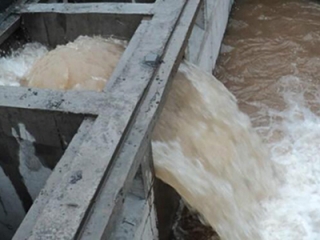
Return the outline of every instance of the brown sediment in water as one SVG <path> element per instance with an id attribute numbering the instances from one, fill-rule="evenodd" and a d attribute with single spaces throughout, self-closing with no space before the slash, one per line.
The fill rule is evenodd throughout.
<path id="1" fill-rule="evenodd" d="M 320 151 L 318 144 L 319 140 L 319 131 L 318 127 L 320 112 L 320 50 L 319 46 L 320 38 L 320 2 L 312 0 L 237 0 L 233 9 L 214 74 L 237 98 L 240 109 L 249 115 L 254 126 L 272 152 L 272 158 L 284 167 L 284 177 L 286 183 L 276 201 L 264 203 L 269 215 L 263 224 L 262 232 L 265 239 L 277 240 L 296 239 L 312 239 L 312 235 L 319 236 L 316 220 L 319 215 L 319 201 L 316 195 L 319 160 L 318 155 Z M 313 217 L 307 217 L 309 211 Z M 307 207 L 298 207 L 302 204 Z M 312 202 L 317 204 L 307 205 Z"/>
<path id="2" fill-rule="evenodd" d="M 260 240 L 258 229 L 259 221 L 262 210 L 259 205 L 259 201 L 272 195 L 277 184 L 273 163 L 268 158 L 268 152 L 258 136 L 253 130 L 248 117 L 239 110 L 234 96 L 216 79 L 209 73 L 205 73 L 195 66 L 183 60 L 173 82 L 163 110 L 155 128 L 152 139 L 153 154 L 156 176 L 174 188 L 183 198 L 188 205 L 197 211 L 208 224 L 214 227 L 223 239 L 244 240 Z M 101 90 L 108 79 L 121 54 L 124 49 L 120 49 L 118 44 L 100 38 L 80 37 L 74 42 L 53 50 L 37 61 L 25 77 L 30 87 L 37 87 L 58 89 Z"/>
<path id="3" fill-rule="evenodd" d="M 267 144 L 276 147 L 273 157 L 290 155 L 295 146 L 291 144 L 276 144 L 288 139 L 288 134 L 291 130 L 280 125 L 289 120 L 302 122 L 308 117 L 301 106 L 319 115 L 319 69 L 320 65 L 318 43 L 319 39 L 320 11 L 319 6 L 316 1 L 298 0 L 293 1 L 257 0 L 239 0 L 234 7 L 215 72 L 214 73 L 237 97 L 241 110 L 249 114 L 254 125 Z M 203 239 L 215 237 L 210 228 L 203 228 L 195 216 L 184 210 L 180 226 L 187 231 L 185 239 Z M 101 89 L 108 77 L 101 79 L 99 74 L 98 79 L 94 78 L 90 84 L 79 85 L 72 83 L 72 88 L 85 89 Z M 180 147 L 185 150 L 178 153 L 185 153 L 187 159 L 195 160 L 193 154 L 199 150 L 188 152 L 188 141 L 184 141 Z M 195 80 L 192 89 L 187 92 L 194 96 L 205 95 L 206 91 L 202 90 L 197 95 L 196 86 L 199 81 Z M 208 165 L 212 159 L 196 154 L 207 161 L 204 166 L 213 167 L 213 171 L 221 172 L 216 164 Z M 227 95 L 226 91 L 219 97 L 211 102 L 213 111 L 221 109 L 221 105 L 215 105 L 219 99 Z M 192 123 L 188 126 L 197 133 L 202 129 L 202 124 L 197 127 Z M 266 238 L 273 240 L 302 239 L 300 234 L 293 238 Z M 211 205 L 211 213 L 216 216 L 212 209 L 222 210 L 221 208 L 211 203 L 207 195 L 208 201 Z M 183 190 L 189 186 L 180 181 L 176 186 Z M 236 118 L 224 130 L 237 123 Z M 205 96 L 200 103 L 209 108 L 210 104 L 204 104 Z M 222 119 L 234 118 L 234 114 L 230 114 Z M 301 226 L 293 224 L 291 225 L 300 231 Z M 184 101 L 181 101 L 179 107 L 185 108 Z M 189 125 L 190 116 L 183 124 Z M 202 185 L 197 186 L 192 189 L 197 191 Z M 59 73 L 71 73 L 68 69 Z M 56 88 L 68 88 L 65 84 Z M 211 198 L 216 198 L 218 194 L 211 194 Z M 78 72 L 73 70 L 74 76 L 77 76 Z M 235 104 L 229 99 L 226 103 Z M 166 137 L 172 139 L 169 132 Z M 194 113 L 201 109 L 194 108 Z M 97 85 L 95 80 L 102 81 Z M 209 136 L 215 140 L 220 138 Z M 212 86 L 214 91 L 218 86 Z M 182 136 L 188 132 L 182 131 Z M 202 171 L 198 176 L 204 176 Z M 238 182 L 233 182 L 235 188 Z M 71 64 L 79 65 L 75 61 Z M 51 89 L 57 87 L 50 85 Z M 212 95 L 217 96 L 213 90 Z M 174 115 L 179 111 L 173 111 Z M 220 203 L 223 201 L 214 199 Z M 222 231 L 227 232 L 226 227 Z M 315 143 L 320 142 L 317 138 Z M 234 113 L 239 114 L 236 109 Z M 208 150 L 211 146 L 207 144 Z M 213 82 L 217 81 L 212 77 Z M 185 89 L 189 89 L 187 84 Z M 206 121 L 201 121 L 207 125 Z M 294 108 L 295 104 L 299 107 Z M 231 167 L 232 171 L 236 169 Z M 230 231 L 234 230 L 229 227 Z"/>
<path id="4" fill-rule="evenodd" d="M 306 118 L 306 109 L 318 116 L 320 115 L 320 17 L 320 2 L 309 0 L 237 0 L 232 11 L 214 74 L 237 98 L 240 109 L 249 115 L 254 126 L 269 146 L 274 148 L 273 157 L 292 156 L 294 139 L 292 144 L 282 143 L 288 141 L 293 137 L 287 134 L 283 126 L 289 121 L 299 123 Z M 205 227 L 193 216 L 186 208 L 176 229 L 183 229 L 182 234 L 187 239 L 211 239 L 212 233 L 210 227 Z M 287 239 L 298 239 L 291 236 Z M 297 107 L 293 110 L 295 103 Z M 286 239 L 283 235 L 282 239 Z"/>
<path id="5" fill-rule="evenodd" d="M 283 93 L 288 92 L 298 95 L 302 93 L 315 114 L 319 114 L 320 104 L 316 96 L 319 90 L 320 68 L 320 50 L 319 46 L 320 36 L 320 5 L 318 1 L 302 0 L 238 0 L 235 4 L 223 43 L 221 53 L 214 74 L 217 78 L 223 82 L 232 93 L 237 97 L 241 110 L 249 114 L 255 126 L 271 123 L 282 119 L 273 119 L 263 114 L 256 115 L 262 105 L 282 111 L 288 107 L 283 98 Z M 252 102 L 259 102 L 257 106 Z"/>

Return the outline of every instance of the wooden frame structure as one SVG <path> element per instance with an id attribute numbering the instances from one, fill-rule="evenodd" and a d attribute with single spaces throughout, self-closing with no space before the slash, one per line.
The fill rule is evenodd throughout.
<path id="1" fill-rule="evenodd" d="M 156 220 L 154 193 L 154 177 L 152 163 L 151 137 L 153 128 L 163 107 L 172 80 L 183 56 L 190 35 L 203 0 L 157 0 L 154 4 L 126 3 L 72 3 L 68 4 L 56 3 L 38 3 L 34 0 L 25 5 L 26 0 L 20 0 L 11 13 L 0 19 L 0 45 L 22 25 L 31 39 L 53 47 L 74 39 L 81 34 L 111 36 L 130 39 L 129 44 L 112 76 L 103 92 L 99 93 L 88 91 L 58 91 L 12 87 L 0 87 L 1 134 L 12 135 L 11 127 L 23 122 L 32 136 L 40 142 L 60 149 L 61 158 L 54 165 L 54 169 L 13 238 L 14 240 L 33 239 L 159 239 L 157 222 L 161 225 L 161 219 Z M 27 138 L 20 129 L 15 137 L 23 140 Z M 160 228 L 160 238 L 165 239 Z"/>

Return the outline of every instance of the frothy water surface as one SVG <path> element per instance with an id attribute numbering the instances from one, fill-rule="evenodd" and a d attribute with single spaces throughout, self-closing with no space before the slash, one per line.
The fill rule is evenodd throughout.
<path id="1" fill-rule="evenodd" d="M 47 48 L 42 45 L 38 43 L 28 43 L 19 49 L 14 51 L 7 56 L 0 58 L 0 86 L 20 86 L 22 78 L 28 73 L 34 63 L 48 52 Z"/>
<path id="2" fill-rule="evenodd" d="M 254 126 L 266 143 L 271 152 L 271 159 L 282 166 L 282 172 L 285 182 L 275 199 L 262 202 L 267 214 L 262 223 L 261 230 L 264 240 L 320 240 L 320 116 L 320 6 L 319 1 L 303 0 L 285 0 L 281 1 L 273 0 L 240 0 L 236 3 L 223 44 L 221 54 L 214 73 L 235 95 L 239 102 L 240 109 L 249 115 Z"/>
<path id="3" fill-rule="evenodd" d="M 277 181 L 274 164 L 270 160 L 268 151 L 257 134 L 252 128 L 249 118 L 238 109 L 236 98 L 227 90 L 223 84 L 210 74 L 204 72 L 187 61 L 183 61 L 174 80 L 164 108 L 154 132 L 152 142 L 156 175 L 164 181 L 175 188 L 191 208 L 199 212 L 202 219 L 216 230 L 222 239 L 239 240 L 257 240 L 261 238 L 260 229 L 261 221 L 264 211 L 260 202 L 274 194 L 277 187 Z M 123 44 L 99 38 L 80 37 L 73 43 L 58 47 L 34 63 L 22 78 L 26 80 L 29 87 L 82 90 L 87 88 L 91 90 L 101 90 L 108 79 L 123 50 Z M 95 84 L 96 80 L 92 78 L 97 76 L 101 79 L 100 84 Z"/>

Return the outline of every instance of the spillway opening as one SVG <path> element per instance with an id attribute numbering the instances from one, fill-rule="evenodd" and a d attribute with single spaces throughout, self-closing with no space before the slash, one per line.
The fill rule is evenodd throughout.
<path id="1" fill-rule="evenodd" d="M 48 194 L 41 191 L 56 165 L 60 160 L 83 120 L 83 116 L 79 115 L 52 113 L 44 112 L 33 110 L 26 110 L 15 108 L 8 108 L 0 107 L 0 127 L 1 125 L 0 135 L 0 224 L 1 239 L 7 240 L 11 239 L 39 194 Z M 32 94 L 37 94 L 37 91 L 32 90 Z"/>

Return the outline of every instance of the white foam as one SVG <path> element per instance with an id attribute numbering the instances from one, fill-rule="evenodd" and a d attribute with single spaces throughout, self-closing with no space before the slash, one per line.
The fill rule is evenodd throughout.
<path id="1" fill-rule="evenodd" d="M 24 46 L 17 50 L 12 52 L 9 56 L 1 57 L 0 60 L 0 86 L 20 86 L 20 81 L 25 74 L 30 70 L 34 62 L 45 54 L 48 50 L 42 45 L 38 43 L 29 43 L 24 45 Z"/>
<path id="2" fill-rule="evenodd" d="M 278 111 L 261 104 L 260 112 L 266 111 L 270 118 L 283 119 L 274 124 L 270 124 L 267 129 L 257 128 L 258 131 L 268 133 L 263 138 L 268 139 L 276 132 L 281 132 L 283 137 L 273 141 L 269 141 L 268 145 L 271 151 L 272 160 L 282 165 L 285 182 L 276 198 L 263 202 L 263 206 L 268 214 L 262 223 L 262 233 L 264 240 L 316 240 L 320 239 L 320 135 L 320 117 L 310 110 L 309 103 L 304 97 L 305 92 L 314 86 L 303 81 L 294 76 L 284 76 L 279 81 L 279 89 L 282 89 L 280 93 L 283 97 L 286 107 L 285 111 Z M 316 100 L 318 95 L 314 95 Z"/>
<path id="3" fill-rule="evenodd" d="M 272 160 L 280 164 L 284 167 L 284 175 L 285 183 L 281 188 L 279 195 L 274 199 L 263 202 L 263 206 L 267 213 L 265 218 L 262 223 L 262 227 L 261 232 L 265 240 L 316 240 L 320 239 L 320 129 L 320 118 L 314 113 L 310 109 L 304 95 L 309 88 L 315 86 L 307 85 L 295 76 L 285 76 L 279 80 L 278 93 L 282 95 L 287 106 L 285 111 L 278 111 L 259 103 L 251 103 L 254 105 L 259 105 L 261 115 L 268 115 L 275 118 L 279 117 L 283 120 L 263 128 L 256 128 L 259 132 L 267 132 L 266 140 L 276 132 L 279 131 L 283 133 L 283 137 L 276 141 L 269 141 L 268 144 L 272 154 Z M 36 60 L 47 52 L 46 48 L 38 44 L 27 44 L 27 45 L 7 58 L 0 58 L 0 85 L 6 85 L 19 86 L 19 81 L 31 67 Z M 186 169 L 188 166 L 183 164 L 177 168 L 177 174 L 185 178 L 185 181 L 202 187 L 197 188 L 199 196 L 206 191 L 205 187 L 207 186 L 209 178 L 215 176 L 204 176 L 200 179 L 192 178 L 192 173 L 198 169 L 203 175 L 203 166 L 197 165 L 198 168 Z M 176 142 L 166 143 L 172 145 L 175 150 L 170 154 L 177 154 L 176 159 L 185 159 L 181 156 L 182 150 L 178 151 L 180 147 Z M 167 145 L 159 142 L 154 142 L 154 147 L 161 148 L 161 153 L 165 153 Z M 318 87 L 313 93 L 314 98 L 313 102 L 320 102 L 319 91 Z M 205 91 L 199 82 L 194 82 L 195 86 L 204 93 Z M 175 165 L 186 161 L 176 161 Z M 224 189 L 227 195 L 227 185 Z M 216 179 L 212 183 L 218 184 Z M 205 98 L 209 96 L 204 96 L 204 100 L 210 101 Z M 199 180 L 199 184 L 194 182 Z"/>

